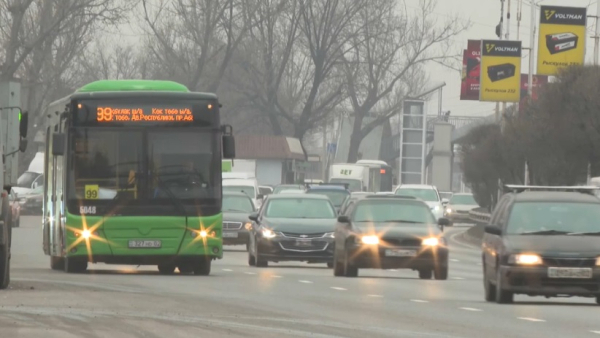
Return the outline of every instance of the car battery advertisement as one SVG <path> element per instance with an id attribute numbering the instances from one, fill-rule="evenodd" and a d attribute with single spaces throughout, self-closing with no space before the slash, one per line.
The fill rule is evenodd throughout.
<path id="1" fill-rule="evenodd" d="M 461 84 L 461 91 L 460 100 L 479 100 L 479 95 L 480 85 L 479 81 L 480 75 L 480 71 L 481 51 L 480 53 L 481 43 L 479 40 L 469 40 L 467 48 L 464 52 L 463 57 L 463 64 Z"/>
<path id="2" fill-rule="evenodd" d="M 493 40 L 481 40 L 481 64 L 480 87 L 480 101 L 505 102 L 519 102 L 521 93 L 521 58 L 522 50 L 521 41 Z"/>
<path id="3" fill-rule="evenodd" d="M 566 67 L 574 65 L 583 65 L 585 56 L 586 26 L 587 17 L 586 8 L 550 6 L 541 6 L 539 35 L 538 46 L 538 56 L 537 73 L 541 75 L 556 75 L 560 69 Z"/>
<path id="4" fill-rule="evenodd" d="M 531 100 L 535 101 L 538 99 L 541 89 L 548 84 L 548 76 L 542 75 L 533 75 L 532 80 L 532 95 Z M 519 109 L 525 108 L 528 103 L 529 93 L 528 95 L 529 82 L 528 84 L 529 77 L 528 79 L 528 74 L 521 74 L 521 100 L 519 104 Z"/>

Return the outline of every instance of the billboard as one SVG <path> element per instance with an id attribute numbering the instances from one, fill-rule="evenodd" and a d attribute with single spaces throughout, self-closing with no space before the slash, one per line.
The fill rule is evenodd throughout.
<path id="1" fill-rule="evenodd" d="M 505 102 L 520 102 L 521 72 L 521 56 L 522 50 L 521 41 L 491 40 L 482 40 L 481 45 L 481 64 L 480 87 L 480 101 Z"/>
<path id="2" fill-rule="evenodd" d="M 551 6 L 541 6 L 539 35 L 538 44 L 538 56 L 537 73 L 543 75 L 556 75 L 559 69 L 573 65 L 583 65 L 585 56 L 586 26 L 587 17 L 586 8 L 582 8 Z"/>
<path id="3" fill-rule="evenodd" d="M 469 40 L 467 50 L 464 51 L 463 58 L 463 66 L 461 84 L 461 91 L 460 100 L 479 100 L 479 89 L 480 65 L 481 51 L 480 53 L 481 43 L 479 40 Z"/>

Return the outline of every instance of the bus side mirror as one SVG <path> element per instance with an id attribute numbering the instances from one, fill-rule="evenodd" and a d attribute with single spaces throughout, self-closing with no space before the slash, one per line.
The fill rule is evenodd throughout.
<path id="1" fill-rule="evenodd" d="M 63 133 L 54 133 L 52 139 L 52 154 L 55 156 L 63 156 L 65 152 L 66 139 L 66 135 Z"/>
<path id="2" fill-rule="evenodd" d="M 26 138 L 27 137 L 28 125 L 28 112 L 22 112 L 21 115 L 19 126 L 20 137 L 22 138 Z"/>
<path id="3" fill-rule="evenodd" d="M 224 135 L 223 138 L 222 142 L 223 146 L 223 158 L 228 159 L 234 159 L 235 157 L 235 140 L 233 136 L 231 135 Z"/>
<path id="4" fill-rule="evenodd" d="M 27 148 L 28 143 L 27 139 L 21 139 L 19 143 L 19 151 L 21 152 L 25 152 Z"/>

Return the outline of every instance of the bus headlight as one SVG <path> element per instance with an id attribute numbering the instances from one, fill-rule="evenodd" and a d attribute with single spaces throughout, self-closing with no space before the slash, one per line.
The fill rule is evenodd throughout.
<path id="1" fill-rule="evenodd" d="M 437 246 L 440 244 L 440 240 L 438 238 L 434 237 L 429 237 L 431 238 L 426 238 L 422 240 L 422 245 L 427 246 Z"/>

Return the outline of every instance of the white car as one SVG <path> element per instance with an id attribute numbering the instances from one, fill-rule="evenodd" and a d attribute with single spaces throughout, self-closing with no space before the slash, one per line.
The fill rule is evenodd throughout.
<path id="1" fill-rule="evenodd" d="M 404 184 L 397 187 L 394 194 L 399 195 L 410 196 L 418 198 L 424 201 L 430 208 L 434 216 L 438 219 L 444 217 L 444 209 L 442 204 L 442 200 L 438 191 L 436 187 L 431 185 L 411 184 Z"/>

